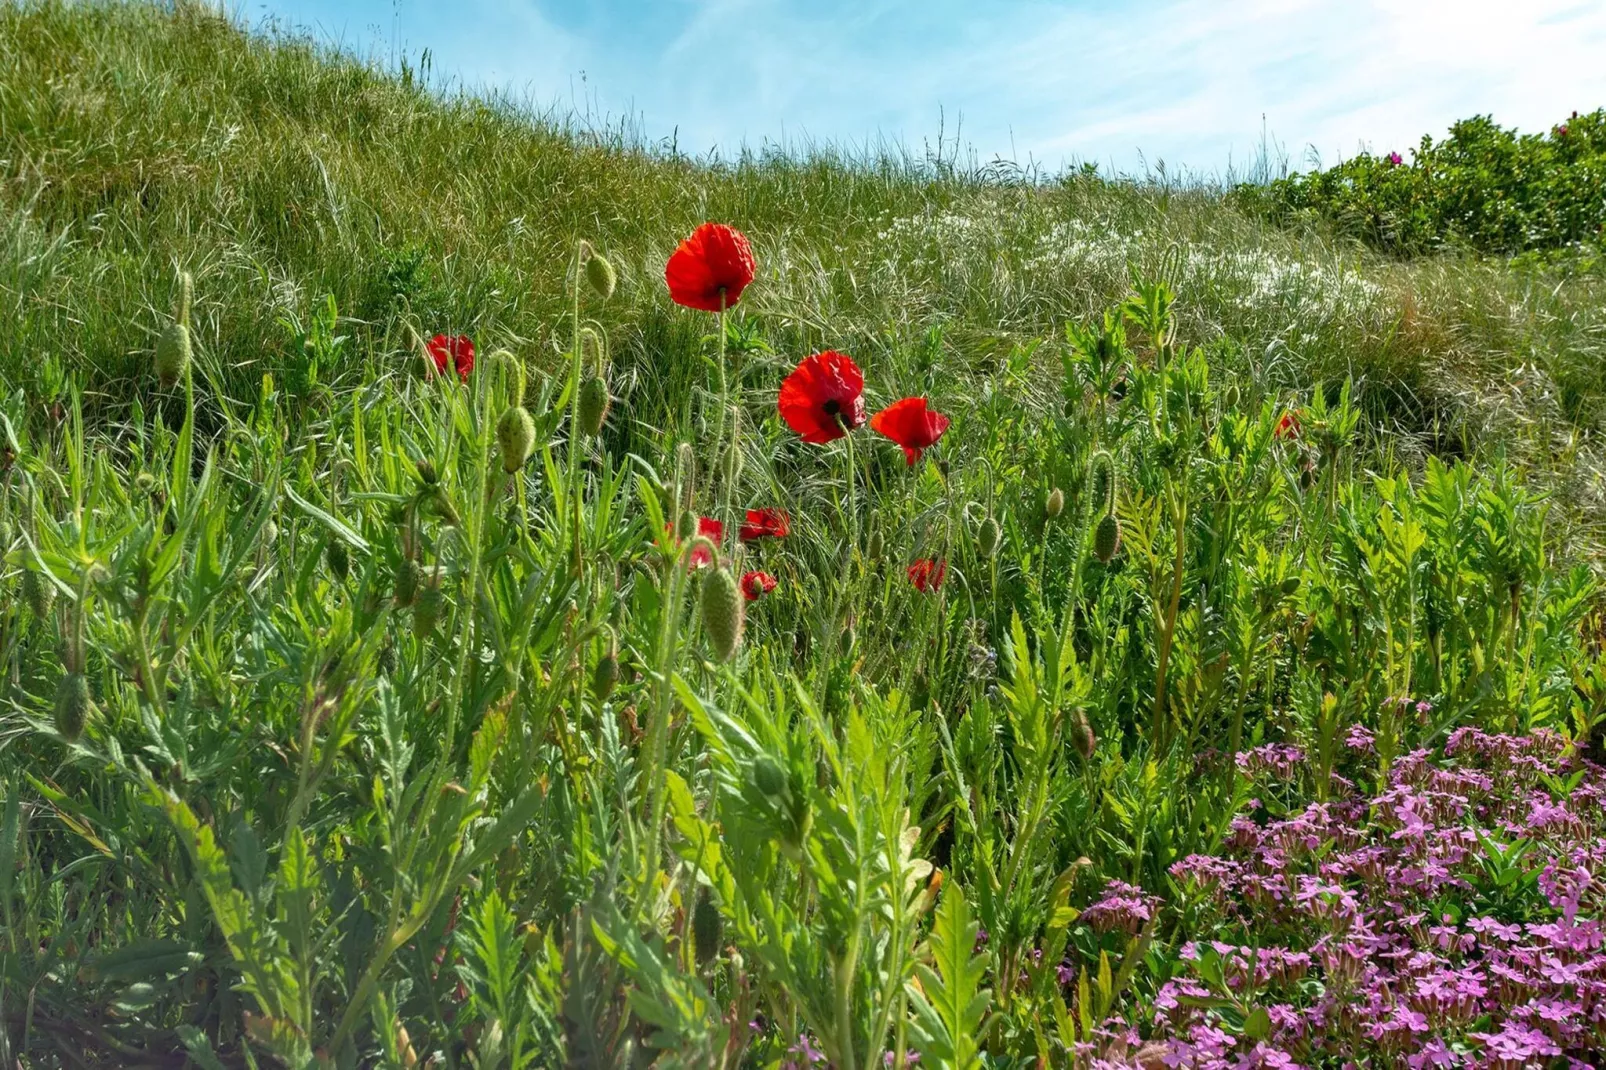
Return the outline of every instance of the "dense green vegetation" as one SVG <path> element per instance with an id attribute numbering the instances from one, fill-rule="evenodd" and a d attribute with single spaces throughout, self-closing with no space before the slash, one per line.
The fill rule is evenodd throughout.
<path id="1" fill-rule="evenodd" d="M 1585 253 L 1598 258 L 1606 228 L 1606 109 L 1581 115 L 1576 112 L 1545 135 L 1522 135 L 1483 116 L 1456 123 L 1443 141 L 1425 135 L 1409 162 L 1397 150 L 1378 157 L 1366 152 L 1325 170 L 1283 177 L 1266 184 L 1244 184 L 1237 188 L 1239 202 L 1284 223 L 1313 218 L 1392 253 L 1414 255 L 1460 246 L 1486 253 L 1506 255 L 1584 247 Z"/>
<path id="2" fill-rule="evenodd" d="M 1595 277 L 1448 257 L 1394 263 L 1326 232 L 1262 225 L 1221 192 L 1073 177 L 1045 184 L 908 160 L 688 160 L 534 121 L 508 104 L 449 99 L 297 41 L 259 41 L 194 7 L 41 3 L 0 8 L 0 384 L 0 1063 L 33 1066 L 885 1066 L 919 1052 L 922 1066 L 1338 1066 L 1355 1057 L 1503 1068 L 1600 1049 L 1601 771 L 1583 761 L 1606 716 L 1594 550 L 1603 308 Z M 856 359 L 867 416 L 914 397 L 946 416 L 895 447 L 882 421 L 807 440 L 781 384 L 824 348 Z M 676 306 L 663 282 L 670 251 L 707 217 L 750 235 L 758 276 L 725 313 Z M 853 424 L 858 387 L 843 379 L 820 419 Z M 1444 1000 L 1446 970 L 1471 994 Z"/>

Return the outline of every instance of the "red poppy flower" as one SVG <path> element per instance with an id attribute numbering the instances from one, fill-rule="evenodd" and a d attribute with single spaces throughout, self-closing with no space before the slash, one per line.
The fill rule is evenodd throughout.
<path id="1" fill-rule="evenodd" d="M 697 535 L 707 538 L 717 546 L 723 541 L 723 523 L 711 518 L 699 517 Z M 688 567 L 697 568 L 713 563 L 713 554 L 705 547 L 693 547 L 688 562 Z M 666 529 L 672 539 L 675 534 L 674 525 L 670 524 Z"/>
<path id="2" fill-rule="evenodd" d="M 1282 416 L 1275 428 L 1275 437 L 1281 440 L 1296 440 L 1300 437 L 1301 427 L 1297 414 L 1290 410 Z"/>
<path id="3" fill-rule="evenodd" d="M 790 518 L 788 513 L 774 507 L 746 511 L 746 522 L 739 528 L 739 538 L 744 541 L 753 541 L 766 536 L 778 538 L 786 537 L 790 530 Z"/>
<path id="4" fill-rule="evenodd" d="M 876 414 L 870 421 L 871 429 L 892 440 L 902 448 L 911 467 L 920 458 L 923 450 L 936 444 L 950 424 L 949 418 L 929 408 L 925 397 L 909 397 L 896 402 Z"/>
<path id="5" fill-rule="evenodd" d="M 778 582 L 774 576 L 762 571 L 750 571 L 741 576 L 740 587 L 746 601 L 755 601 L 775 588 Z"/>
<path id="6" fill-rule="evenodd" d="M 865 422 L 865 406 L 862 396 L 863 374 L 851 358 L 834 350 L 807 356 L 782 383 L 778 400 L 780 413 L 790 427 L 808 443 L 821 444 L 838 439 Z"/>
<path id="7" fill-rule="evenodd" d="M 922 593 L 936 590 L 941 586 L 946 574 L 946 559 L 919 559 L 908 567 L 908 575 L 915 588 Z"/>
<path id="8" fill-rule="evenodd" d="M 740 232 L 724 224 L 707 222 L 697 228 L 690 237 L 682 241 L 666 263 L 665 278 L 672 300 L 685 307 L 714 312 L 736 305 L 744 289 L 754 278 L 756 264 L 747 238 Z"/>
<path id="9" fill-rule="evenodd" d="M 475 360 L 475 350 L 472 342 L 467 336 L 457 335 L 435 334 L 425 346 L 438 374 L 445 374 L 448 365 L 453 366 L 461 380 L 466 381 L 473 369 Z"/>

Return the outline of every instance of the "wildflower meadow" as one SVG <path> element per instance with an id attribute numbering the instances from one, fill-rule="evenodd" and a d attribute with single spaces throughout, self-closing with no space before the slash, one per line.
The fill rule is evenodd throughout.
<path id="1" fill-rule="evenodd" d="M 868 163 L 747 162 L 729 174 L 426 100 L 397 77 L 184 8 L 47 4 L 0 7 L 0 72 L 59 70 L 33 99 L 0 91 L 0 301 L 16 321 L 0 352 L 0 1057 L 5 1067 L 766 1068 L 1578 1069 L 1606 1065 L 1606 694 L 1588 348 L 1599 324 L 1587 271 L 1532 285 L 1536 265 L 1386 262 L 1338 237 L 1294 239 L 1233 205 L 1079 176 L 1029 189 L 996 174 L 875 178 Z M 592 169 L 582 211 L 558 185 L 481 247 L 454 230 L 401 254 L 383 233 L 419 204 L 336 155 L 301 199 L 299 163 L 211 173 L 198 149 L 86 180 L 72 130 L 110 108 L 184 110 L 222 83 L 247 110 L 229 141 L 314 123 L 361 144 L 342 118 L 353 100 L 463 140 L 517 125 Z M 1561 401 L 1509 417 L 1483 394 L 1458 321 L 1427 297 L 1455 273 L 1469 293 L 1545 321 L 1557 363 L 1523 362 Z M 839 229 L 787 214 L 849 182 L 892 190 Z M 624 169 L 681 173 L 664 216 L 637 223 Z M 116 42 L 149 60 L 161 83 L 131 88 L 93 60 Z M 467 177 L 431 202 L 442 217 L 493 212 Z"/>

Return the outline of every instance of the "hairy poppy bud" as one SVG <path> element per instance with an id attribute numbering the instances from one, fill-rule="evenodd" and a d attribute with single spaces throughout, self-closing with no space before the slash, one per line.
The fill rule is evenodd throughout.
<path id="1" fill-rule="evenodd" d="M 23 572 L 21 582 L 25 601 L 36 618 L 42 621 L 49 616 L 54 600 L 55 592 L 53 584 L 46 582 L 40 574 L 30 568 Z"/>
<path id="2" fill-rule="evenodd" d="M 1084 710 L 1076 709 L 1070 719 L 1070 734 L 1072 745 L 1084 760 L 1091 758 L 1096 748 L 1096 738 Z"/>
<path id="3" fill-rule="evenodd" d="M 81 735 L 92 706 L 87 679 L 82 672 L 70 672 L 63 676 L 57 688 L 54 712 L 57 732 L 69 742 L 75 742 Z"/>
<path id="4" fill-rule="evenodd" d="M 148 495 L 154 495 L 158 489 L 158 484 L 155 476 L 150 471 L 141 471 L 135 477 L 134 484 L 137 489 Z"/>
<path id="5" fill-rule="evenodd" d="M 1285 597 L 1294 594 L 1298 589 L 1301 582 L 1300 577 L 1296 576 L 1288 576 L 1281 584 L 1281 592 Z"/>
<path id="6" fill-rule="evenodd" d="M 1113 456 L 1106 451 L 1100 450 L 1092 457 L 1091 486 L 1090 500 L 1107 513 L 1113 512 L 1116 492 L 1116 478 Z"/>
<path id="7" fill-rule="evenodd" d="M 276 541 L 278 537 L 279 531 L 276 521 L 269 519 L 263 527 L 261 535 L 262 542 L 265 547 L 271 547 Z"/>
<path id="8" fill-rule="evenodd" d="M 682 540 L 691 539 L 697 535 L 699 524 L 697 514 L 688 508 L 682 511 L 678 520 L 676 532 L 678 538 Z"/>
<path id="9" fill-rule="evenodd" d="M 723 478 L 730 483 L 734 483 L 739 479 L 743 469 L 743 456 L 737 445 L 733 442 L 726 450 L 723 456 L 721 466 Z"/>
<path id="10" fill-rule="evenodd" d="M 584 268 L 587 281 L 595 292 L 604 299 L 610 298 L 615 291 L 617 283 L 617 275 L 610 261 L 587 243 L 583 248 L 591 250 L 589 256 L 584 256 Z"/>
<path id="11" fill-rule="evenodd" d="M 529 412 L 521 406 L 514 405 L 507 408 L 498 421 L 496 432 L 504 471 L 511 473 L 518 471 L 528 459 L 533 449 L 535 430 L 533 418 Z"/>
<path id="12" fill-rule="evenodd" d="M 977 548 L 982 557 L 991 558 L 997 551 L 1002 539 L 1002 531 L 998 522 L 993 516 L 988 516 L 979 527 L 977 534 Z"/>
<path id="13" fill-rule="evenodd" d="M 599 434 L 606 419 L 611 403 L 611 399 L 606 381 L 599 376 L 590 376 L 581 384 L 578 405 L 578 411 L 580 430 L 591 437 Z"/>
<path id="14" fill-rule="evenodd" d="M 699 891 L 693 913 L 692 922 L 696 959 L 699 964 L 705 966 L 718 955 L 722 932 L 722 918 L 717 908 L 713 903 L 709 889 L 704 885 Z"/>
<path id="15" fill-rule="evenodd" d="M 343 582 L 348 578 L 350 569 L 350 559 L 349 552 L 344 542 L 338 539 L 330 539 L 326 549 L 326 562 L 332 575 L 338 580 Z"/>
<path id="16" fill-rule="evenodd" d="M 616 638 L 610 635 L 608 648 L 598 661 L 593 673 L 591 684 L 592 692 L 598 700 L 605 701 L 611 694 L 620 678 L 620 666 L 618 656 L 618 646 Z"/>
<path id="17" fill-rule="evenodd" d="M 689 511 L 695 495 L 696 473 L 696 462 L 695 451 L 689 443 L 683 442 L 678 446 L 676 456 L 676 477 L 681 499 L 676 503 L 682 511 Z"/>
<path id="18" fill-rule="evenodd" d="M 1236 410 L 1239 406 L 1241 399 L 1241 392 L 1237 383 L 1230 383 L 1222 394 L 1223 409 L 1228 410 Z"/>
<path id="19" fill-rule="evenodd" d="M 418 460 L 416 467 L 419 477 L 424 484 L 430 486 L 438 485 L 439 475 L 432 461 L 426 458 Z"/>
<path id="20" fill-rule="evenodd" d="M 1057 487 L 1048 494 L 1044 507 L 1045 515 L 1050 519 L 1058 518 L 1063 512 L 1065 499 L 1063 491 Z"/>
<path id="21" fill-rule="evenodd" d="M 1121 540 L 1121 534 L 1119 522 L 1113 513 L 1106 513 L 1101 519 L 1095 531 L 1093 549 L 1095 557 L 1102 563 L 1108 563 L 1118 552 Z"/>
<path id="22" fill-rule="evenodd" d="M 192 346 L 189 327 L 192 281 L 188 271 L 180 275 L 180 290 L 173 319 L 158 338 L 154 363 L 159 383 L 164 388 L 171 388 L 184 378 L 192 359 Z"/>
<path id="23" fill-rule="evenodd" d="M 878 528 L 871 531 L 867 542 L 866 553 L 867 558 L 872 561 L 879 560 L 884 550 L 884 538 L 879 528 Z"/>
<path id="24" fill-rule="evenodd" d="M 772 798 L 780 798 L 786 793 L 786 776 L 781 767 L 768 754 L 762 754 L 755 760 L 753 768 L 753 783 L 763 795 Z"/>
<path id="25" fill-rule="evenodd" d="M 745 615 L 745 602 L 736 579 L 728 568 L 721 567 L 714 570 L 704 581 L 701 599 L 701 614 L 704 627 L 716 658 L 720 661 L 730 661 L 741 644 Z"/>
<path id="26" fill-rule="evenodd" d="M 445 600 L 440 572 L 436 571 L 417 588 L 416 600 L 413 606 L 413 625 L 415 637 L 422 641 L 431 634 L 441 614 Z"/>
<path id="27" fill-rule="evenodd" d="M 421 580 L 421 569 L 417 562 L 410 558 L 404 558 L 397 570 L 394 587 L 396 604 L 403 608 L 412 606 L 417 599 Z"/>

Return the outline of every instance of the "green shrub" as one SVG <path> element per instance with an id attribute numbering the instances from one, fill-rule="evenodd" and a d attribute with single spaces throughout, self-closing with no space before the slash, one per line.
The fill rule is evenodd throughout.
<path id="1" fill-rule="evenodd" d="M 1386 251 L 1411 256 L 1450 246 L 1467 246 L 1480 252 L 1506 255 L 1600 242 L 1606 218 L 1606 109 L 1584 115 L 1574 114 L 1546 135 L 1522 135 L 1496 125 L 1490 117 L 1480 116 L 1456 123 L 1442 142 L 1425 135 L 1409 164 L 1396 152 L 1376 157 L 1367 152 L 1324 171 L 1286 177 L 1267 184 L 1241 184 L 1236 191 L 1240 203 L 1285 224 L 1317 220 L 1327 222 Z"/>

